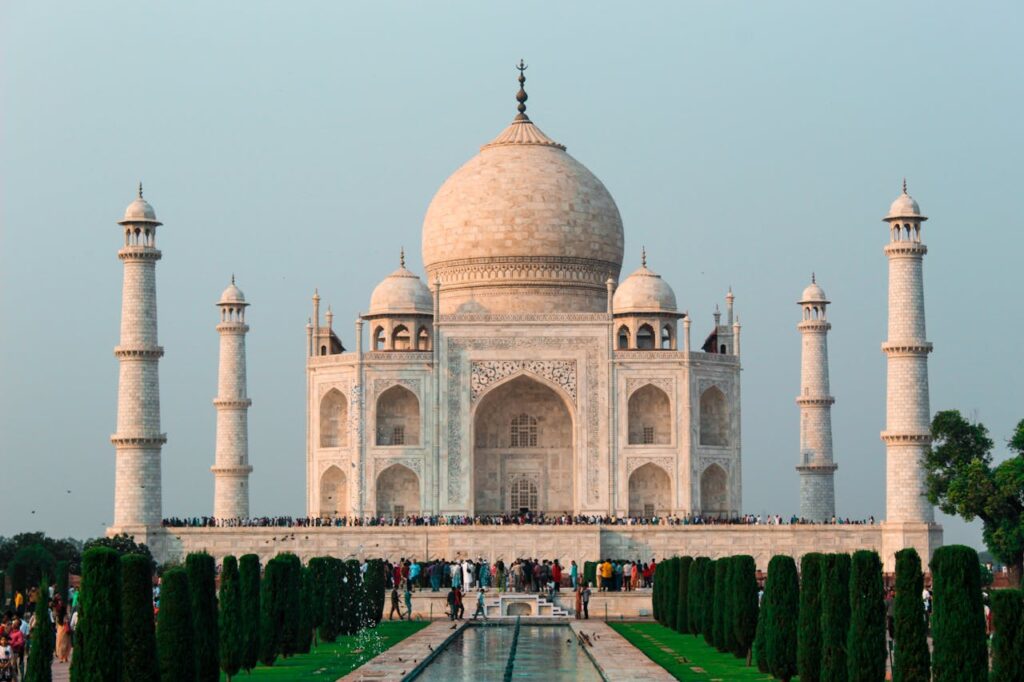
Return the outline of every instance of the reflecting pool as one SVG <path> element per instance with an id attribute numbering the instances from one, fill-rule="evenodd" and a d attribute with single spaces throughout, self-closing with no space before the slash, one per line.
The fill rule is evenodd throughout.
<path id="1" fill-rule="evenodd" d="M 571 629 L 561 625 L 521 625 L 511 663 L 511 679 L 524 679 L 562 681 L 600 682 L 602 677 L 582 648 Z M 476 682 L 483 680 L 504 680 L 517 627 L 510 625 L 480 625 L 465 628 L 415 679 L 419 681 Z"/>

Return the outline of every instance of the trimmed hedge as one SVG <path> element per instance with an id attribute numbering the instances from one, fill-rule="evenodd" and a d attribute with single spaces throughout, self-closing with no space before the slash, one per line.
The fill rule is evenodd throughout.
<path id="1" fill-rule="evenodd" d="M 197 668 L 195 654 L 193 618 L 191 612 L 191 599 L 188 572 L 183 568 L 174 567 L 165 572 L 162 577 L 161 598 L 157 629 L 157 644 L 161 682 L 195 682 Z"/>
<path id="2" fill-rule="evenodd" d="M 188 554 L 185 564 L 188 575 L 194 633 L 196 676 L 197 682 L 218 682 L 220 678 L 218 620 L 216 593 L 216 564 L 212 556 L 204 552 Z"/>
<path id="3" fill-rule="evenodd" d="M 220 667 L 229 682 L 241 669 L 245 643 L 245 626 L 242 607 L 240 577 L 238 563 L 234 556 L 227 556 L 223 559 L 219 596 L 219 615 L 218 626 Z"/>
<path id="4" fill-rule="evenodd" d="M 734 652 L 738 657 L 745 658 L 749 666 L 752 654 L 751 650 L 756 632 L 758 617 L 758 587 L 756 577 L 756 563 L 751 555 L 739 555 L 732 558 L 732 568 L 731 591 L 733 595 L 732 620 L 733 635 L 735 644 Z"/>
<path id="5" fill-rule="evenodd" d="M 797 663 L 799 677 L 802 682 L 821 682 L 821 610 L 820 606 L 822 574 L 826 559 L 825 555 L 818 553 L 807 553 L 801 559 L 800 581 L 801 585 L 798 628 Z"/>
<path id="6" fill-rule="evenodd" d="M 850 557 L 846 554 L 832 554 L 827 556 L 822 574 L 820 605 L 821 611 L 821 672 L 820 679 L 829 682 L 847 682 L 847 636 L 850 618 L 849 584 L 850 568 Z"/>
<path id="7" fill-rule="evenodd" d="M 120 557 L 122 578 L 121 599 L 123 645 L 122 676 L 125 681 L 138 680 L 159 680 L 159 670 L 153 608 L 152 563 L 145 555 L 127 554 Z"/>
<path id="8" fill-rule="evenodd" d="M 704 578 L 702 612 L 704 624 L 703 633 L 704 638 L 707 644 L 714 646 L 714 624 L 715 602 L 715 588 L 716 582 L 715 578 L 717 561 L 710 559 L 704 570 Z"/>
<path id="9" fill-rule="evenodd" d="M 366 610 L 366 601 L 362 583 L 362 577 L 359 560 L 350 559 L 343 562 L 342 615 L 342 634 L 349 635 L 354 634 L 360 630 L 363 619 L 362 613 Z"/>
<path id="10" fill-rule="evenodd" d="M 69 598 L 69 581 L 70 575 L 69 570 L 70 562 L 66 560 L 59 560 L 56 564 L 55 589 L 55 595 L 59 594 L 64 604 L 70 606 L 68 602 Z"/>
<path id="11" fill-rule="evenodd" d="M 679 567 L 679 561 L 678 557 L 671 557 L 663 562 L 665 569 L 663 581 L 665 584 L 664 596 L 661 608 L 665 626 L 671 629 L 675 629 L 676 624 L 677 612 L 676 598 L 678 593 Z"/>
<path id="12" fill-rule="evenodd" d="M 47 595 L 47 585 L 44 577 L 39 584 L 40 598 L 35 605 L 34 615 L 36 624 L 30 632 L 31 645 L 29 652 L 24 682 L 50 682 L 52 678 L 52 664 L 55 645 L 54 633 L 50 625 L 50 615 L 46 599 L 42 595 Z"/>
<path id="13" fill-rule="evenodd" d="M 690 571 L 692 570 L 693 558 L 689 556 L 679 558 L 677 567 L 678 579 L 676 594 L 676 630 L 681 633 L 687 633 L 691 632 L 689 623 L 688 604 L 688 592 Z"/>
<path id="14" fill-rule="evenodd" d="M 385 574 L 386 568 L 382 559 L 370 559 L 367 563 L 367 568 L 364 578 L 364 587 L 369 607 L 368 613 L 364 614 L 365 618 L 364 627 L 374 628 L 382 621 L 385 604 Z"/>
<path id="15" fill-rule="evenodd" d="M 980 564 L 975 550 L 961 545 L 950 545 L 936 549 L 931 562 L 934 604 L 932 619 L 933 654 L 932 669 L 934 682 L 985 682 L 988 677 L 988 669 L 985 621 L 980 582 Z"/>
<path id="16" fill-rule="evenodd" d="M 287 588 L 287 566 L 277 557 L 273 557 L 266 565 L 261 583 L 260 600 L 259 645 L 259 661 L 268 667 L 273 665 L 281 649 L 286 606 L 285 599 Z"/>
<path id="17" fill-rule="evenodd" d="M 703 615 L 702 611 L 703 599 L 703 578 L 709 559 L 702 556 L 695 559 L 690 569 L 689 584 L 687 589 L 688 611 L 688 630 L 695 635 L 701 634 L 703 630 Z"/>
<path id="18" fill-rule="evenodd" d="M 799 585 L 796 565 L 791 556 L 777 555 L 770 560 L 764 598 L 767 617 L 765 624 L 765 652 L 769 669 L 772 674 L 784 682 L 788 682 L 797 672 L 796 650 L 797 646 L 797 631 L 799 607 Z"/>
<path id="19" fill-rule="evenodd" d="M 927 623 L 923 602 L 921 598 L 924 583 L 919 555 L 913 547 L 896 552 L 896 577 L 894 605 L 894 631 L 893 682 L 930 682 L 930 653 L 927 641 Z"/>
<path id="20" fill-rule="evenodd" d="M 852 555 L 849 594 L 851 609 L 851 619 L 847 642 L 848 662 L 848 681 L 853 682 L 873 682 L 884 679 L 886 670 L 886 642 L 885 619 L 886 615 L 881 560 L 876 552 L 868 550 L 859 550 Z"/>
<path id="21" fill-rule="evenodd" d="M 995 590 L 990 594 L 994 631 L 992 646 L 993 660 L 991 682 L 1021 682 L 1024 678 L 1024 591 L 1012 589 Z"/>
<path id="22" fill-rule="evenodd" d="M 300 567 L 300 598 L 301 606 L 299 618 L 297 653 L 308 654 L 312 648 L 314 628 L 313 620 L 315 611 L 314 599 L 315 595 L 315 589 L 312 572 L 308 567 Z"/>
<path id="23" fill-rule="evenodd" d="M 284 572 L 282 602 L 280 608 L 283 613 L 280 652 L 286 659 L 301 650 L 302 643 L 302 637 L 300 632 L 302 600 L 301 596 L 302 568 L 301 560 L 294 553 L 282 553 L 277 556 L 283 567 Z"/>
<path id="24" fill-rule="evenodd" d="M 80 602 L 81 613 L 76 636 L 71 675 L 72 682 L 116 682 L 121 679 L 122 661 L 122 613 L 120 596 L 121 584 L 121 564 L 118 552 L 106 547 L 92 547 L 83 554 Z M 189 664 L 194 665 L 190 657 Z"/>
<path id="25" fill-rule="evenodd" d="M 730 651 L 729 640 L 726 633 L 727 613 L 727 607 L 726 603 L 728 596 L 727 575 L 730 562 L 728 557 L 716 559 L 714 577 L 714 598 L 712 603 L 713 631 L 712 638 L 714 646 L 721 652 Z"/>
<path id="26" fill-rule="evenodd" d="M 261 604 L 260 576 L 261 572 L 260 561 L 258 555 L 248 554 L 241 557 L 239 564 L 239 572 L 242 620 L 242 645 L 240 661 L 241 669 L 248 671 L 255 667 L 259 659 L 259 643 Z"/>

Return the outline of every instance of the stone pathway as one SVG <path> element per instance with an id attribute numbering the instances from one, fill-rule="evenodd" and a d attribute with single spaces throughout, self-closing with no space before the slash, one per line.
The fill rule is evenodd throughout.
<path id="1" fill-rule="evenodd" d="M 70 678 L 69 669 L 70 671 L 70 663 L 59 663 L 55 660 L 52 665 L 52 682 L 68 682 Z"/>
<path id="2" fill-rule="evenodd" d="M 338 682 L 374 681 L 379 682 L 400 682 L 418 666 L 443 648 L 448 640 L 457 635 L 468 624 L 464 622 L 454 623 L 448 620 L 434 622 L 425 628 L 403 640 L 342 678 Z"/>
<path id="3" fill-rule="evenodd" d="M 582 634 L 586 636 L 592 646 L 585 646 L 585 650 L 605 677 L 609 682 L 630 681 L 645 681 L 670 682 L 676 679 L 663 668 L 655 663 L 605 623 L 599 620 L 571 621 L 570 626 L 577 635 Z"/>

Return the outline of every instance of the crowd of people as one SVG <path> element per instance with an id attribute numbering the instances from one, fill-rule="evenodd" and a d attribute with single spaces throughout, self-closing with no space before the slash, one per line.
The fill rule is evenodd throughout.
<path id="1" fill-rule="evenodd" d="M 558 515 L 528 512 L 519 514 L 457 515 L 421 515 L 413 514 L 396 517 L 390 515 L 370 516 L 293 517 L 287 516 L 222 519 L 210 516 L 192 517 L 171 517 L 163 520 L 163 527 L 295 527 L 434 526 L 479 526 L 532 525 L 563 526 L 581 525 L 590 526 L 678 526 L 701 525 L 822 525 L 816 522 L 793 515 L 787 519 L 779 515 L 748 514 L 732 516 L 694 514 L 655 516 L 579 515 L 565 513 Z M 861 520 L 833 516 L 825 525 L 875 525 L 874 516 Z"/>
<path id="2" fill-rule="evenodd" d="M 14 682 L 24 678 L 28 659 L 33 640 L 37 639 L 38 627 L 49 627 L 55 644 L 54 657 L 58 664 L 70 663 L 73 633 L 78 621 L 78 590 L 70 587 L 67 601 L 56 589 L 56 585 L 50 585 L 45 595 L 36 586 L 28 590 L 15 592 L 0 617 L 0 682 Z M 41 623 L 37 619 L 37 605 L 40 599 L 46 599 L 48 619 Z"/>

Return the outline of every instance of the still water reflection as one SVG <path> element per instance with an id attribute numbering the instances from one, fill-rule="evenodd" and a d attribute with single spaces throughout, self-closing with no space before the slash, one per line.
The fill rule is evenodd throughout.
<path id="1" fill-rule="evenodd" d="M 561 681 L 599 682 L 602 678 L 579 644 L 570 628 L 565 626 L 522 625 L 512 669 L 514 679 Z M 467 627 L 416 679 L 417 681 L 472 682 L 503 679 L 515 628 L 511 626 L 484 626 Z"/>

